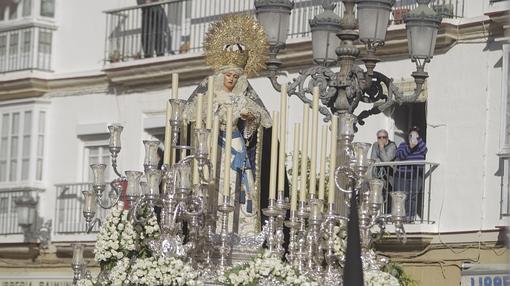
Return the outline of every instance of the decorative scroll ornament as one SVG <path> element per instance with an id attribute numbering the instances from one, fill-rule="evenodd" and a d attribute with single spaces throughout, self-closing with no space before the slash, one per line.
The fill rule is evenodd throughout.
<path id="1" fill-rule="evenodd" d="M 224 17 L 219 21 L 212 24 L 206 35 L 204 44 L 206 63 L 212 67 L 215 71 L 220 71 L 226 67 L 231 68 L 238 68 L 244 71 L 245 74 L 252 75 L 265 68 L 265 63 L 267 59 L 268 46 L 267 37 L 262 26 L 251 16 L 247 15 L 230 15 Z"/>

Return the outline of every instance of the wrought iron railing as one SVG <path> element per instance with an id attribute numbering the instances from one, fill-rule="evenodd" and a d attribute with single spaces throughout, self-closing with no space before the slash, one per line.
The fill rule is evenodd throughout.
<path id="1" fill-rule="evenodd" d="M 464 17 L 464 4 L 465 0 L 431 0 L 431 7 L 444 18 L 460 18 Z M 391 18 L 392 24 L 402 24 L 404 16 L 418 6 L 417 1 L 415 0 L 396 0 L 392 10 Z"/>
<path id="2" fill-rule="evenodd" d="M 170 0 L 160 2 L 106 11 L 106 18 L 107 27 L 105 57 L 107 62 L 114 62 L 168 55 L 202 51 L 204 36 L 211 24 L 227 14 L 247 14 L 254 15 L 253 0 Z M 306 37 L 310 35 L 308 20 L 322 12 L 321 1 L 317 0 L 295 0 L 295 6 L 290 19 L 289 38 L 295 38 Z M 340 14 L 341 5 L 337 5 L 336 12 Z"/>
<path id="3" fill-rule="evenodd" d="M 431 185 L 433 172 L 440 164 L 423 161 L 395 161 L 393 162 L 383 162 L 375 163 L 372 169 L 372 176 L 384 180 L 383 194 L 384 198 L 383 212 L 387 214 L 391 214 L 391 193 L 398 191 L 406 193 L 406 206 L 407 222 L 412 223 L 434 223 L 430 216 L 431 201 L 432 195 Z"/>
<path id="4" fill-rule="evenodd" d="M 255 15 L 253 0 L 170 0 L 141 5 L 106 11 L 106 39 L 105 62 L 117 62 L 137 59 L 202 51 L 204 36 L 211 23 L 228 14 L 246 14 Z M 289 38 L 310 37 L 309 19 L 322 12 L 321 0 L 294 0 L 295 5 L 290 18 Z M 463 17 L 464 0 L 432 0 L 432 6 L 445 17 Z M 401 23 L 405 14 L 417 6 L 416 0 L 398 0 L 394 6 L 391 21 L 397 24 Z M 334 0 L 338 3 L 335 12 L 339 15 L 343 14 L 343 7 L 340 0 Z"/>
<path id="5" fill-rule="evenodd" d="M 18 226 L 17 210 L 16 212 L 15 200 L 23 195 L 26 191 L 18 191 L 0 191 L 0 234 L 4 235 L 11 234 L 22 234 L 23 232 L 22 228 Z"/>
<path id="6" fill-rule="evenodd" d="M 500 219 L 503 219 L 505 217 L 510 217 L 510 155 L 500 156 L 500 168 L 497 175 L 501 177 L 501 181 L 500 185 L 501 189 L 500 196 Z"/>
<path id="7" fill-rule="evenodd" d="M 91 190 L 93 185 L 90 183 L 73 183 L 71 184 L 60 184 L 56 185 L 56 209 L 54 229 L 56 234 L 84 233 L 86 229 L 85 226 L 85 221 L 82 212 L 84 201 L 82 191 Z M 107 211 L 98 207 L 96 216 L 101 218 L 105 217 Z M 97 232 L 99 228 L 97 224 L 93 229 L 92 232 Z M 109 192 L 108 188 L 105 192 Z"/>

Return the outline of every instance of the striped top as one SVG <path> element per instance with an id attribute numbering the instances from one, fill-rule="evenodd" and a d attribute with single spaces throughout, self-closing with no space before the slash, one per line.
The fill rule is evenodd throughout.
<path id="1" fill-rule="evenodd" d="M 418 138 L 418 144 L 414 148 L 410 148 L 409 144 L 406 142 L 401 143 L 398 147 L 396 153 L 398 161 L 424 161 L 428 150 L 424 141 L 420 138 Z M 401 172 L 409 172 L 413 171 L 413 170 L 413 166 L 408 166 L 402 165 L 397 169 Z M 418 170 L 424 166 L 416 166 L 414 169 Z"/>

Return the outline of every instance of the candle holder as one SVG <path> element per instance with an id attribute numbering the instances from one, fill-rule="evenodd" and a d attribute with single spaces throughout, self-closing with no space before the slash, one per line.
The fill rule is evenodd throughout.
<path id="1" fill-rule="evenodd" d="M 306 237 L 307 253 L 307 268 L 315 273 L 321 273 L 322 257 L 322 231 L 321 233 L 322 215 L 321 211 L 322 209 L 323 201 L 316 198 L 314 194 L 310 194 L 309 205 L 308 228 Z"/>
<path id="2" fill-rule="evenodd" d="M 86 265 L 83 258 L 84 246 L 85 245 L 81 244 L 77 243 L 73 244 L 73 256 L 72 258 L 71 267 L 73 271 L 73 285 L 77 285 L 78 281 L 83 278 L 85 277 L 87 271 L 86 270 Z"/>
<path id="3" fill-rule="evenodd" d="M 113 124 L 108 126 L 109 131 L 110 133 L 109 150 L 111 154 L 111 164 L 114 171 L 118 177 L 123 177 L 117 169 L 117 161 L 118 155 L 121 149 L 121 134 L 123 130 L 123 126 L 119 124 Z"/>
<path id="4" fill-rule="evenodd" d="M 232 248 L 230 244 L 229 238 L 228 223 L 228 219 L 229 213 L 233 211 L 233 207 L 230 201 L 230 196 L 223 196 L 223 203 L 218 206 L 218 210 L 221 214 L 222 219 L 220 235 L 220 241 L 219 252 L 220 256 L 219 261 L 220 275 L 222 275 L 226 269 L 231 263 L 230 256 Z"/>
<path id="5" fill-rule="evenodd" d="M 276 206 L 276 200 L 270 198 L 268 208 L 263 209 L 263 214 L 268 217 L 267 226 L 268 231 L 266 239 L 268 248 L 269 255 L 281 257 L 283 255 L 284 251 L 277 234 L 277 219 L 283 211 Z"/>
<path id="6" fill-rule="evenodd" d="M 285 221 L 285 226 L 287 226 L 290 230 L 290 235 L 288 249 L 288 253 L 286 256 L 287 261 L 291 264 L 295 265 L 298 247 L 297 234 L 298 229 L 299 231 L 300 225 L 297 215 L 295 210 L 290 212 L 290 217 L 288 221 Z"/>
<path id="7" fill-rule="evenodd" d="M 326 268 L 324 274 L 323 281 L 324 285 L 338 285 L 338 281 L 340 281 L 342 277 L 342 273 L 339 271 L 338 267 L 336 267 L 339 261 L 339 257 L 335 253 L 334 249 L 335 239 L 335 225 L 343 220 L 347 221 L 348 219 L 345 217 L 340 216 L 335 213 L 335 207 L 334 203 L 328 204 L 328 212 L 326 218 L 323 223 L 323 227 L 327 236 L 326 243 L 325 256 Z"/>
<path id="8" fill-rule="evenodd" d="M 299 224 L 299 228 L 297 238 L 298 239 L 297 244 L 297 250 L 295 258 L 295 266 L 300 273 L 307 273 L 307 268 L 305 267 L 306 263 L 307 254 L 306 249 L 306 236 L 307 232 L 306 225 L 306 218 L 308 217 L 309 213 L 307 209 L 306 202 L 302 201 L 299 201 L 299 205 L 298 210 L 296 214 L 298 218 Z"/>

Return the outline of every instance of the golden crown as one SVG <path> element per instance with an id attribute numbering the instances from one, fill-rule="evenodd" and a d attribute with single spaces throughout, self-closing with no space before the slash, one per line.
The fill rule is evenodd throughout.
<path id="1" fill-rule="evenodd" d="M 212 24 L 206 36 L 204 45 L 206 61 L 216 72 L 226 67 L 234 67 L 243 69 L 246 74 L 250 75 L 259 71 L 265 67 L 265 63 L 267 56 L 267 38 L 263 28 L 252 16 L 246 15 L 232 15 L 223 17 L 220 21 Z"/>

